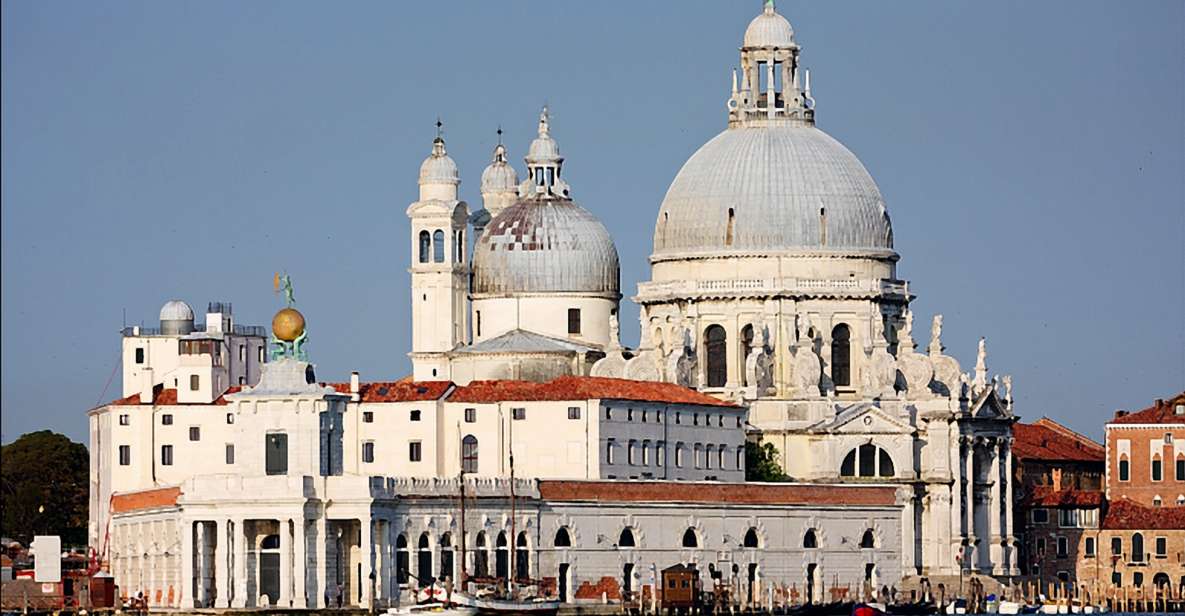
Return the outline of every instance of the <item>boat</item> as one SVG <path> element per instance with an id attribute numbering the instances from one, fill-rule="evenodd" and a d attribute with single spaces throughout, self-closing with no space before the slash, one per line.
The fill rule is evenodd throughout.
<path id="1" fill-rule="evenodd" d="M 385 614 L 396 616 L 409 616 L 414 615 L 431 616 L 473 616 L 478 613 L 478 609 L 470 606 L 450 605 L 445 603 L 433 601 L 428 603 L 396 608 L 389 608 Z"/>
<path id="2" fill-rule="evenodd" d="M 1019 602 L 1005 600 L 1001 600 L 996 607 L 996 613 L 1001 614 L 1020 614 L 1023 606 Z"/>

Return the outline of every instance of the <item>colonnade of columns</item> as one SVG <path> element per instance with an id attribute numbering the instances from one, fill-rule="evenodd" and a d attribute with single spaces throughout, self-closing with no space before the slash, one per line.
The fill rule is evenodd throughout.
<path id="1" fill-rule="evenodd" d="M 1013 496 L 1011 487 L 1012 467 L 1011 437 L 995 436 L 961 436 L 959 440 L 959 465 L 962 483 L 956 482 L 962 491 L 954 508 L 955 515 L 962 515 L 962 568 L 998 575 L 1015 575 L 1019 574 L 1011 504 Z M 984 476 L 977 489 L 977 477 Z M 987 464 L 986 472 L 980 466 Z"/>

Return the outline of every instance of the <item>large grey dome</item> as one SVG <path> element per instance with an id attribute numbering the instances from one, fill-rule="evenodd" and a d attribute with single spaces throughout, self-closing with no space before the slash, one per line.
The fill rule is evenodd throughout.
<path id="1" fill-rule="evenodd" d="M 493 218 L 478 241 L 473 256 L 473 294 L 511 295 L 521 293 L 571 293 L 619 296 L 619 261 L 615 245 L 603 224 L 590 213 L 568 199 L 549 197 L 529 197 L 520 200 Z"/>
<path id="2" fill-rule="evenodd" d="M 893 244 L 891 225 L 884 201 L 873 179 L 857 158 L 838 141 L 812 125 L 787 123 L 729 128 L 705 144 L 683 166 L 669 188 L 660 209 L 654 237 L 654 257 L 702 253 L 742 253 L 813 250 L 891 252 Z"/>

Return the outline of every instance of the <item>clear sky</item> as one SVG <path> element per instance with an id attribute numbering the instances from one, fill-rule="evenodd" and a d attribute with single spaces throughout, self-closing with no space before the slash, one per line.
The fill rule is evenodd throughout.
<path id="1" fill-rule="evenodd" d="M 665 190 L 685 159 L 725 125 L 725 100 L 743 29 L 760 10 L 760 1 L 602 2 L 76 2 L 13 0 L 2 3 L 2 440 L 46 427 L 86 441 L 85 410 L 120 393 L 118 332 L 123 322 L 154 325 L 162 302 L 178 296 L 202 312 L 210 300 L 232 301 L 240 324 L 266 324 L 280 303 L 270 289 L 273 272 L 286 268 L 311 329 L 309 349 L 322 379 L 402 377 L 409 372 L 408 226 L 404 210 L 416 197 L 416 173 L 442 116 L 449 150 L 461 167 L 463 197 L 476 206 L 480 177 L 501 126 L 519 171 L 541 105 L 548 103 L 575 199 L 602 219 L 618 243 L 627 298 L 647 276 L 653 222 Z M 1185 388 L 1185 6 L 1180 0 L 1130 2 L 784 1 L 778 5 L 796 29 L 817 102 L 818 125 L 853 149 L 877 180 L 892 215 L 900 276 L 910 280 L 919 324 L 943 312 L 945 345 L 970 370 L 979 336 L 987 336 L 990 371 L 1015 375 L 1016 410 L 1028 420 L 1047 415 L 1098 438 L 1113 410 L 1138 408 Z M 626 301 L 621 322 L 626 344 L 638 342 L 637 308 Z"/>

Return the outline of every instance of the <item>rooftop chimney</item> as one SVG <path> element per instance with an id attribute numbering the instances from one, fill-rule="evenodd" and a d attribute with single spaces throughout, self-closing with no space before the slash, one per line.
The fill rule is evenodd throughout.
<path id="1" fill-rule="evenodd" d="M 360 377 L 358 371 L 351 371 L 350 386 L 351 400 L 355 402 L 360 401 Z"/>
<path id="2" fill-rule="evenodd" d="M 1127 416 L 1128 412 L 1125 410 L 1117 410 L 1115 413 L 1114 419 L 1119 419 L 1123 417 Z"/>

